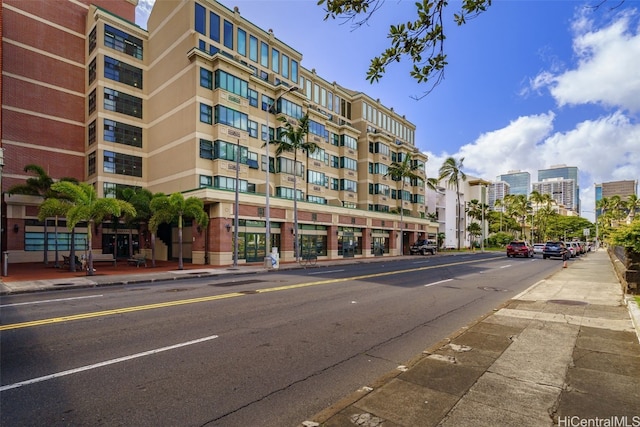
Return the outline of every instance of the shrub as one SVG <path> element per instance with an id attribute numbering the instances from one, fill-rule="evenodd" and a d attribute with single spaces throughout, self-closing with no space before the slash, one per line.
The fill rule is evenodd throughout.
<path id="1" fill-rule="evenodd" d="M 621 246 L 631 250 L 636 253 L 640 253 L 640 216 L 630 223 L 632 224 L 623 225 L 612 231 L 610 238 L 611 244 L 617 246 Z"/>

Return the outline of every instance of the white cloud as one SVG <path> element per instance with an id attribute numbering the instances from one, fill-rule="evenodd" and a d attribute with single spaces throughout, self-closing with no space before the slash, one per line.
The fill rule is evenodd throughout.
<path id="1" fill-rule="evenodd" d="M 573 49 L 578 61 L 577 68 L 556 74 L 546 71 L 542 72 L 531 81 L 532 90 L 547 86 L 559 106 L 569 105 L 594 104 L 634 111 L 640 111 L 640 72 L 640 34 L 637 27 L 632 29 L 632 24 L 637 21 L 637 12 L 628 10 L 606 28 L 592 30 L 593 23 L 582 17 L 577 18 L 572 27 L 576 34 L 573 43 Z"/>
<path id="2" fill-rule="evenodd" d="M 135 13 L 136 17 L 136 24 L 141 27 L 147 29 L 147 22 L 152 9 L 155 2 L 155 0 L 139 0 Z"/>

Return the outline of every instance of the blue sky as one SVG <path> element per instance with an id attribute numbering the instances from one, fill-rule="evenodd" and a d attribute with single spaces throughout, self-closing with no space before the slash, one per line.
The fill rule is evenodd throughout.
<path id="1" fill-rule="evenodd" d="M 237 5 L 243 17 L 264 29 L 272 28 L 275 36 L 303 54 L 302 67 L 316 70 L 319 76 L 351 89 L 364 92 L 404 115 L 417 126 L 416 146 L 428 155 L 427 176 L 435 176 L 445 157 L 464 158 L 464 173 L 491 180 L 511 170 L 529 170 L 533 181 L 537 181 L 537 170 L 560 164 L 579 167 L 582 210 L 594 211 L 594 183 L 618 180 L 640 180 L 640 2 L 636 0 L 609 0 L 596 9 L 590 7 L 601 1 L 541 0 L 495 0 L 489 10 L 460 28 L 449 17 L 445 18 L 447 65 L 444 81 L 430 94 L 418 101 L 413 98 L 423 94 L 428 87 L 416 83 L 408 74 L 411 64 L 407 61 L 393 64 L 379 83 L 369 84 L 365 78 L 370 59 L 386 49 L 388 26 L 416 18 L 414 2 L 388 0 L 366 25 L 355 29 L 339 20 L 323 20 L 324 12 L 315 0 L 221 0 L 222 4 L 231 9 Z M 144 28 L 154 0 L 139 0 L 136 22 Z M 459 7 L 460 1 L 451 1 L 450 14 Z M 583 217 L 593 220 L 593 213 L 583 212 Z"/>

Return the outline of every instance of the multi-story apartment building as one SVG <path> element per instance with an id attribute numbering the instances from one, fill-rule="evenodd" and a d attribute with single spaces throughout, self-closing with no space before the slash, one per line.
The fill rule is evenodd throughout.
<path id="1" fill-rule="evenodd" d="M 497 200 L 502 200 L 506 195 L 511 194 L 510 190 L 510 186 L 507 182 L 503 181 L 496 181 L 498 182 L 493 182 L 489 185 L 488 198 L 488 203 L 489 207 L 493 210 L 500 211 L 504 211 L 504 206 L 498 206 L 496 203 Z"/>
<path id="2" fill-rule="evenodd" d="M 556 179 L 569 180 L 573 181 L 573 195 L 569 196 L 563 189 L 562 203 L 564 207 L 577 213 L 580 214 L 580 211 L 578 171 L 578 167 L 571 167 L 563 164 L 561 165 L 553 165 L 549 167 L 551 168 L 538 170 L 538 181 L 543 182 L 552 179 Z M 553 198 L 559 203 L 560 203 L 556 197 Z"/>
<path id="3" fill-rule="evenodd" d="M 510 171 L 506 174 L 499 175 L 496 177 L 496 181 L 501 181 L 507 183 L 509 186 L 509 194 L 513 194 L 516 195 L 520 194 L 524 195 L 528 197 L 531 190 L 531 180 L 530 173 L 525 171 L 515 170 L 514 171 Z"/>
<path id="4" fill-rule="evenodd" d="M 22 168 L 29 163 L 41 165 L 53 179 L 70 176 L 94 185 L 100 197 L 111 197 L 121 188 L 143 188 L 167 194 L 177 192 L 203 200 L 210 219 L 208 228 L 189 223 L 184 233 L 184 254 L 195 263 L 222 265 L 232 263 L 234 226 L 238 222 L 239 261 L 262 261 L 266 253 L 266 235 L 285 261 L 294 259 L 294 235 L 302 248 L 312 248 L 321 257 L 396 255 L 421 235 L 435 237 L 439 225 L 425 218 L 425 157 L 415 146 L 415 126 L 403 116 L 365 94 L 330 83 L 302 65 L 302 52 L 243 18 L 238 8 L 231 10 L 212 0 L 155 2 L 146 31 L 132 23 L 136 0 L 47 2 L 4 1 L 5 35 L 1 47 L 10 53 L 4 63 L 3 107 L 5 118 L 2 136 L 6 164 L 3 191 L 27 178 Z M 38 197 L 13 195 L 4 197 L 7 209 L 4 227 L 14 230 L 3 245 L 12 253 L 11 262 L 42 260 L 45 224 L 37 220 Z M 96 249 L 126 255 L 130 244 L 148 251 L 150 234 L 144 229 L 129 242 L 110 220 L 97 227 Z M 279 140 L 284 120 L 295 126 L 306 113 L 310 121 L 307 141 L 317 144 L 317 151 L 277 154 L 273 140 Z M 177 252 L 177 229 L 164 224 L 158 232 L 157 258 L 172 258 Z M 390 165 L 410 157 L 420 179 L 396 181 L 386 174 Z M 68 249 L 70 233 L 61 233 L 57 242 Z M 87 229 L 80 227 L 75 232 L 77 244 L 82 244 Z M 298 233 L 294 232 L 294 196 L 297 200 Z"/>
<path id="5" fill-rule="evenodd" d="M 577 185 L 573 179 L 549 178 L 541 182 L 533 183 L 533 190 L 538 192 L 541 194 L 548 194 L 551 196 L 558 206 L 568 210 L 576 212 L 575 210 L 576 202 L 574 198 L 576 193 L 575 186 Z"/>
<path id="6" fill-rule="evenodd" d="M 598 202 L 604 198 L 609 198 L 613 196 L 619 196 L 625 202 L 630 195 L 638 195 L 638 180 L 623 180 L 619 181 L 604 182 L 599 184 L 595 184 L 595 200 L 596 208 L 595 206 L 596 217 L 601 214 L 601 209 L 597 209 Z"/>

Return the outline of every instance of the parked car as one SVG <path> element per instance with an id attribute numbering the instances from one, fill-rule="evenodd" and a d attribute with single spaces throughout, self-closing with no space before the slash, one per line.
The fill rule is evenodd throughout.
<path id="1" fill-rule="evenodd" d="M 543 259 L 554 257 L 561 257 L 563 260 L 568 253 L 568 250 L 564 243 L 560 241 L 548 241 L 545 245 L 543 252 Z"/>
<path id="2" fill-rule="evenodd" d="M 543 243 L 536 243 L 533 245 L 534 253 L 535 254 L 542 254 L 544 249 L 545 244 Z"/>
<path id="3" fill-rule="evenodd" d="M 437 242 L 434 240 L 423 239 L 417 241 L 409 247 L 411 255 L 416 254 L 420 254 L 425 255 L 429 253 L 433 256 L 436 252 L 437 248 Z"/>
<path id="4" fill-rule="evenodd" d="M 565 242 L 565 244 L 569 250 L 571 255 L 569 255 L 573 258 L 580 255 L 581 253 L 580 247 L 578 243 L 576 242 Z"/>
<path id="5" fill-rule="evenodd" d="M 533 248 L 528 242 L 524 241 L 512 241 L 507 245 L 506 249 L 507 257 L 515 257 L 519 256 L 526 257 L 534 257 L 534 252 Z"/>

